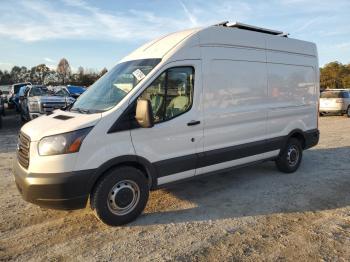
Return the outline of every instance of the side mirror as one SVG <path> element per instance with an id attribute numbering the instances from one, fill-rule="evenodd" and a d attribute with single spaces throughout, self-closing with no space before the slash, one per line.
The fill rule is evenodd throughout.
<path id="1" fill-rule="evenodd" d="M 153 112 L 151 106 L 151 104 L 149 100 L 141 99 L 140 98 L 137 102 L 135 118 L 139 125 L 144 128 L 148 128 L 153 127 L 154 123 Z"/>

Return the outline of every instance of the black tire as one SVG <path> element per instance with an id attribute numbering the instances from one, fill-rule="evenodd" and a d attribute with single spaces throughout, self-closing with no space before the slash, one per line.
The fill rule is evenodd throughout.
<path id="1" fill-rule="evenodd" d="M 147 203 L 149 195 L 149 187 L 144 173 L 135 168 L 126 166 L 113 169 L 106 174 L 98 183 L 95 187 L 90 197 L 90 203 L 93 210 L 98 219 L 99 219 L 106 224 L 112 226 L 117 226 L 129 223 L 137 218 L 143 211 Z M 132 206 L 129 211 L 126 208 Z M 119 193 L 119 199 L 117 197 Z"/>
<path id="2" fill-rule="evenodd" d="M 350 117 L 350 107 L 349 105 L 346 111 L 346 115 L 349 119 Z"/>
<path id="3" fill-rule="evenodd" d="M 280 153 L 278 157 L 275 161 L 277 168 L 282 172 L 286 173 L 290 173 L 294 172 L 299 168 L 302 158 L 303 149 L 302 148 L 301 143 L 298 139 L 294 138 L 290 138 L 287 142 L 285 147 Z"/>

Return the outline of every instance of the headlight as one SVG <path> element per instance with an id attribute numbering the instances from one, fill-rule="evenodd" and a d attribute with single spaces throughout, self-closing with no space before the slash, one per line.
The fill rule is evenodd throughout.
<path id="1" fill-rule="evenodd" d="M 43 156 L 63 154 L 73 153 L 78 152 L 83 141 L 86 136 L 90 131 L 92 127 L 82 129 L 71 132 L 42 138 L 39 143 L 38 146 L 39 155 Z"/>
<path id="2" fill-rule="evenodd" d="M 36 101 L 30 101 L 28 105 L 28 108 L 30 112 L 40 112 L 40 106 L 38 102 Z"/>

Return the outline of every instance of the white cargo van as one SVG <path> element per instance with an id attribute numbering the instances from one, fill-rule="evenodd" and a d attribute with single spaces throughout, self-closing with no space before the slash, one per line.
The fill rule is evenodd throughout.
<path id="1" fill-rule="evenodd" d="M 237 23 L 223 23 L 209 27 L 192 29 L 167 35 L 144 45 L 126 57 L 81 95 L 72 107 L 64 111 L 56 110 L 53 114 L 40 117 L 24 125 L 20 131 L 17 156 L 14 167 L 14 174 L 17 186 L 24 199 L 41 206 L 60 209 L 84 208 L 89 200 L 91 207 L 103 222 L 110 225 L 121 225 L 134 220 L 143 210 L 148 200 L 149 190 L 158 188 L 172 182 L 262 161 L 274 160 L 279 170 L 289 173 L 296 171 L 301 162 L 303 150 L 316 145 L 319 139 L 318 122 L 319 76 L 317 52 L 315 44 L 289 38 L 281 32 Z"/>

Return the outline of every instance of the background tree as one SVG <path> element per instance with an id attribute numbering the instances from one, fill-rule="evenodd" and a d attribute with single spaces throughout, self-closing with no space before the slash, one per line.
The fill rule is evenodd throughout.
<path id="1" fill-rule="evenodd" d="M 60 76 L 62 80 L 62 84 L 66 84 L 68 82 L 71 75 L 71 69 L 67 59 L 63 58 L 59 61 L 57 68 L 57 72 Z"/>
<path id="2" fill-rule="evenodd" d="M 15 82 L 20 82 L 20 76 L 21 68 L 19 66 L 15 66 L 11 69 L 10 73 L 11 79 Z"/>
<path id="3" fill-rule="evenodd" d="M 0 69 L 0 85 L 10 85 L 15 83 L 24 82 L 30 82 L 33 84 L 56 85 L 65 85 L 70 84 L 75 85 L 86 86 L 87 87 L 94 83 L 96 80 L 107 72 L 107 68 L 103 68 L 99 73 L 96 69 L 85 69 L 79 65 L 77 72 L 73 73 L 72 74 L 70 66 L 67 60 L 63 58 L 59 63 L 56 70 L 52 70 L 47 66 L 45 64 L 41 64 L 28 69 L 24 66 L 14 66 L 10 71 L 10 72 L 6 70 L 2 71 Z"/>
<path id="4" fill-rule="evenodd" d="M 99 77 L 101 77 L 106 73 L 109 71 L 106 69 L 108 68 L 104 67 L 99 74 Z"/>
<path id="5" fill-rule="evenodd" d="M 321 89 L 331 89 L 350 88 L 349 82 L 350 70 L 350 64 L 346 65 L 344 65 L 339 62 L 335 61 L 336 62 L 331 62 L 327 64 L 322 68 L 320 70 L 320 85 Z"/>
<path id="6" fill-rule="evenodd" d="M 41 64 L 37 66 L 31 68 L 30 73 L 30 77 L 32 84 L 43 84 L 44 80 L 46 76 L 50 71 L 50 70 L 45 64 Z"/>
<path id="7" fill-rule="evenodd" d="M 13 82 L 11 78 L 11 77 L 10 73 L 6 70 L 4 71 L 3 71 L 1 79 L 1 82 L 0 82 L 3 86 L 4 85 L 12 84 Z"/>
<path id="8" fill-rule="evenodd" d="M 84 68 L 81 66 L 79 66 L 78 69 L 78 73 L 81 78 L 84 74 Z"/>
<path id="9" fill-rule="evenodd" d="M 60 83 L 60 77 L 58 73 L 56 71 L 50 70 L 45 76 L 43 82 L 44 85 L 59 85 Z"/>

